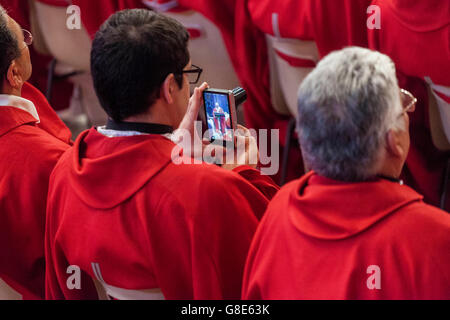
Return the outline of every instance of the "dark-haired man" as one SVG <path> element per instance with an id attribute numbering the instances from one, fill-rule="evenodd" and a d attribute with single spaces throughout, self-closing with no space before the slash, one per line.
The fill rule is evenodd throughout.
<path id="1" fill-rule="evenodd" d="M 12 19 L 8 15 L 0 5 L 0 73 L 1 77 L 0 114 L 0 241 L 0 296 L 6 287 L 16 292 L 16 298 L 37 299 L 44 298 L 44 282 L 45 275 L 44 242 L 46 199 L 50 174 L 60 156 L 69 146 L 71 134 L 52 109 L 43 95 L 36 88 L 25 82 L 30 78 L 32 70 L 28 47 L 32 41 L 32 36 L 28 31 L 24 30 Z"/>
<path id="2" fill-rule="evenodd" d="M 118 12 L 105 22 L 94 39 L 91 57 L 92 74 L 97 94 L 110 119 L 107 126 L 87 130 L 77 140 L 74 147 L 62 157 L 52 176 L 49 197 L 46 246 L 47 250 L 47 299 L 92 299 L 108 297 L 118 299 L 239 299 L 244 264 L 251 238 L 270 198 L 277 190 L 269 178 L 265 178 L 248 166 L 227 165 L 232 171 L 206 164 L 176 164 L 171 157 L 175 146 L 172 133 L 174 128 L 190 129 L 191 134 L 201 103 L 201 94 L 207 85 L 196 88 L 191 100 L 189 84 L 198 82 L 200 69 L 192 65 L 187 47 L 189 36 L 184 27 L 176 21 L 148 10 L 135 9 Z M 255 148 L 250 138 L 237 137 L 250 144 L 253 153 Z M 258 189 L 242 176 L 257 182 Z"/>

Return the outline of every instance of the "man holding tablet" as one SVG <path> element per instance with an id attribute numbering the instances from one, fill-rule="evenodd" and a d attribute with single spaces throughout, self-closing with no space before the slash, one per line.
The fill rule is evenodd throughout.
<path id="1" fill-rule="evenodd" d="M 101 297 L 120 299 L 239 299 L 244 264 L 252 236 L 269 200 L 278 189 L 272 181 L 249 166 L 227 166 L 231 171 L 209 164 L 176 164 L 172 161 L 174 128 L 193 129 L 202 101 L 202 93 L 207 87 L 207 83 L 196 89 L 190 99 L 189 76 L 194 69 L 190 61 L 187 45 L 189 36 L 184 27 L 174 20 L 148 10 L 136 9 L 117 12 L 106 21 L 94 39 L 91 57 L 92 73 L 97 94 L 110 119 L 106 127 L 93 128 L 81 134 L 72 150 L 66 153 L 58 164 L 52 176 L 49 197 L 46 246 L 47 250 L 47 299 L 95 299 Z M 68 270 L 73 265 L 81 269 L 81 285 L 77 288 L 67 288 Z M 237 137 L 246 140 L 250 137 Z"/>

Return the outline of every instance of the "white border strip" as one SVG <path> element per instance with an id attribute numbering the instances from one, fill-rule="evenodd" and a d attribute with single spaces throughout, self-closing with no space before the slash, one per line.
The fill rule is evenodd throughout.
<path id="1" fill-rule="evenodd" d="M 279 27 L 279 14 L 277 13 L 272 13 L 272 24 L 273 32 L 276 38 L 281 38 L 281 35 Z"/>

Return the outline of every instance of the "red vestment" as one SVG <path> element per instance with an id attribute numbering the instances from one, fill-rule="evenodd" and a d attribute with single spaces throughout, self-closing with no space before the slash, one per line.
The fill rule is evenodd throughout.
<path id="1" fill-rule="evenodd" d="M 23 88 L 23 97 L 33 102 L 40 119 L 40 123 L 36 124 L 37 120 L 30 113 L 12 106 L 0 106 L 0 170 L 0 241 L 2 245 L 0 251 L 0 276 L 9 286 L 22 295 L 24 299 L 41 299 L 45 297 L 44 288 L 45 267 L 44 252 L 44 241 L 46 202 L 50 174 L 62 153 L 69 148 L 70 132 L 65 128 L 40 92 L 29 84 L 25 84 Z"/>
<path id="2" fill-rule="evenodd" d="M 248 167 L 240 167 L 233 173 L 212 165 L 176 164 L 171 161 L 171 154 L 174 144 L 165 137 L 158 135 L 147 135 L 113 138 L 105 137 L 94 128 L 83 133 L 77 140 L 74 147 L 61 158 L 52 175 L 48 201 L 47 234 L 46 241 L 47 271 L 46 286 L 48 299 L 97 299 L 97 293 L 92 279 L 101 280 L 103 284 L 141 297 L 139 290 L 160 289 L 164 299 L 239 299 L 243 269 L 251 239 L 258 223 L 277 188 L 269 178 Z M 65 272 L 70 265 L 80 266 L 82 273 L 81 290 L 69 290 L 66 284 L 69 275 Z"/>
<path id="3" fill-rule="evenodd" d="M 450 299 L 450 278 L 448 272 L 450 268 L 450 216 L 445 212 L 424 203 L 420 195 L 408 187 L 382 178 L 360 183 L 345 183 L 324 178 L 312 172 L 282 188 L 271 202 L 252 242 L 244 276 L 243 297 L 247 299 Z"/>

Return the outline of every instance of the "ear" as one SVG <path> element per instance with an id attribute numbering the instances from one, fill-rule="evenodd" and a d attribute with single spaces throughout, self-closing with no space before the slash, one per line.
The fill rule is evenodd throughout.
<path id="1" fill-rule="evenodd" d="M 19 89 L 23 84 L 24 83 L 23 78 L 19 70 L 19 68 L 15 60 L 13 60 L 7 71 L 6 79 L 9 84 L 12 88 Z"/>
<path id="2" fill-rule="evenodd" d="M 386 148 L 389 153 L 393 156 L 397 158 L 402 158 L 404 155 L 406 151 L 403 146 L 401 142 L 401 132 L 393 129 L 392 129 L 388 131 L 386 139 Z"/>
<path id="3" fill-rule="evenodd" d="M 161 96 L 165 99 L 168 104 L 172 104 L 174 102 L 174 98 L 173 95 L 175 87 L 174 88 L 175 83 L 175 79 L 174 74 L 170 73 L 166 78 L 161 88 Z"/>

